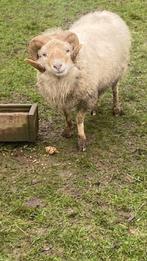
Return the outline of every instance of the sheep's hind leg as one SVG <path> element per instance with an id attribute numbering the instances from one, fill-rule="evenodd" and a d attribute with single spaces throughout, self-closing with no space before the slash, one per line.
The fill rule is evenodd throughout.
<path id="1" fill-rule="evenodd" d="M 70 113 L 66 110 L 65 109 L 63 110 L 66 121 L 67 126 L 65 128 L 62 133 L 62 136 L 66 138 L 70 138 L 72 135 L 72 122 Z"/>
<path id="2" fill-rule="evenodd" d="M 94 108 L 91 112 L 92 117 L 93 116 L 96 116 L 97 112 L 97 108 Z"/>
<path id="3" fill-rule="evenodd" d="M 79 151 L 85 151 L 86 149 L 86 136 L 84 130 L 84 124 L 85 112 L 81 111 L 79 111 L 76 117 L 77 126 L 78 132 L 78 145 Z"/>
<path id="4" fill-rule="evenodd" d="M 112 87 L 113 99 L 113 115 L 118 116 L 118 115 L 122 115 L 123 113 L 123 111 L 120 105 L 119 98 L 118 90 L 118 86 L 117 82 L 115 82 Z"/>
<path id="5" fill-rule="evenodd" d="M 100 105 L 100 100 L 98 99 L 97 103 L 94 105 L 92 111 L 91 109 L 91 114 L 92 116 L 96 116 L 98 112 Z"/>

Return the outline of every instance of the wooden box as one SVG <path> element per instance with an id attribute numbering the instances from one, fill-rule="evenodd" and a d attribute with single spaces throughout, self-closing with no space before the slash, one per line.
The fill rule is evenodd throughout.
<path id="1" fill-rule="evenodd" d="M 22 141 L 33 142 L 36 140 L 38 131 L 38 108 L 37 104 L 0 104 L 0 142 L 17 142 Z"/>

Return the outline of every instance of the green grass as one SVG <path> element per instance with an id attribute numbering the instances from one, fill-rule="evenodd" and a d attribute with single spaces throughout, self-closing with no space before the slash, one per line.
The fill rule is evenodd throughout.
<path id="1" fill-rule="evenodd" d="M 1 219 L 0 224 L 0 261 L 44 261 L 49 260 L 58 261 L 62 260 L 87 261 L 111 260 L 124 261 L 146 261 L 147 231 L 146 185 L 147 167 L 147 117 L 146 113 L 147 93 L 147 42 L 146 35 L 147 21 L 146 17 L 147 11 L 146 1 L 133 0 L 127 1 L 82 0 L 76 1 L 62 0 L 27 0 L 18 1 L 0 0 L 0 7 L 0 94 L 1 103 L 8 102 L 38 102 L 40 117 L 40 130 L 38 142 L 33 145 L 16 144 L 0 145 L 0 170 L 1 182 L 0 197 L 1 201 L 0 214 Z M 121 118 L 113 118 L 111 111 L 112 96 L 109 92 L 104 96 L 98 115 L 94 118 L 89 115 L 86 120 L 86 130 L 88 138 L 88 149 L 84 154 L 77 152 L 76 143 L 76 130 L 73 139 L 65 140 L 60 136 L 64 123 L 63 116 L 49 108 L 48 106 L 35 90 L 35 71 L 23 61 L 27 57 L 26 50 L 26 44 L 32 37 L 49 27 L 58 26 L 66 27 L 82 14 L 95 9 L 107 9 L 118 13 L 125 19 L 129 26 L 132 34 L 132 48 L 130 69 L 128 75 L 121 84 L 120 93 L 125 113 Z M 50 157 L 45 154 L 45 145 L 55 145 L 61 153 Z"/>

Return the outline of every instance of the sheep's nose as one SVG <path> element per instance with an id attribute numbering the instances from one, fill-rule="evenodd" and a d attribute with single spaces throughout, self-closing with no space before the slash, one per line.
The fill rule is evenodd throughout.
<path id="1" fill-rule="evenodd" d="M 57 63 L 53 65 L 53 68 L 59 71 L 61 69 L 62 65 L 61 63 Z"/>

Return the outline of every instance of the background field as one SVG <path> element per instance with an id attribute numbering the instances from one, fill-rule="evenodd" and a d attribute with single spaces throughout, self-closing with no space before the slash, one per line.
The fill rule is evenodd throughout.
<path id="1" fill-rule="evenodd" d="M 32 261 L 61 260 L 87 261 L 112 260 L 121 261 L 125 260 L 141 261 L 146 260 L 147 253 L 147 214 L 146 210 L 147 140 L 147 58 L 147 1 L 132 0 L 116 1 L 80 0 L 76 1 L 62 0 L 0 0 L 0 102 L 32 102 L 39 102 L 40 128 L 38 141 L 36 145 L 20 144 L 0 144 L 0 169 L 1 183 L 0 196 L 1 204 L 0 211 L 1 225 L 0 261 Z M 76 130 L 72 139 L 66 140 L 60 136 L 64 125 L 63 116 L 49 107 L 35 90 L 35 71 L 24 62 L 26 55 L 26 45 L 29 39 L 47 28 L 57 26 L 67 27 L 75 19 L 86 12 L 98 9 L 107 9 L 118 13 L 125 19 L 129 26 L 132 34 L 132 48 L 130 68 L 127 76 L 121 84 L 121 97 L 125 113 L 122 117 L 114 118 L 111 111 L 112 101 L 111 93 L 107 93 L 103 98 L 98 115 L 94 118 L 89 115 L 86 120 L 86 130 L 88 138 L 88 151 L 82 154 L 76 151 Z M 55 145 L 61 153 L 51 157 L 45 154 L 45 145 Z"/>

